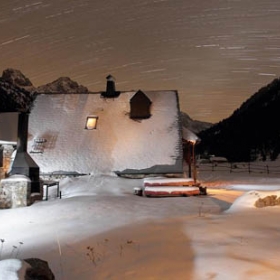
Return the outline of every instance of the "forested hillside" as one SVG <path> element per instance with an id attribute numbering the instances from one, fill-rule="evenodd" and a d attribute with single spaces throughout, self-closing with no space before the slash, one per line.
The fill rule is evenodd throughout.
<path id="1" fill-rule="evenodd" d="M 198 134 L 201 139 L 201 143 L 198 147 L 199 153 L 213 154 L 226 157 L 231 161 L 247 161 L 254 160 L 259 157 L 264 160 L 268 158 L 275 160 L 280 152 L 280 128 L 279 124 L 280 116 L 280 79 L 276 79 L 269 84 L 261 89 L 241 105 L 231 116 L 208 129 Z"/>

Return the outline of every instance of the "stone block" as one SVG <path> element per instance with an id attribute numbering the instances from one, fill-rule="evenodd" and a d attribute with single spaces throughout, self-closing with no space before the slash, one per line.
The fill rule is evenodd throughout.
<path id="1" fill-rule="evenodd" d="M 53 280 L 56 278 L 55 277 L 48 264 L 49 263 L 45 261 L 37 258 L 32 258 L 28 259 L 23 260 L 32 267 L 26 270 L 25 278 L 23 279 L 28 280 L 36 280 L 40 279 L 49 280 Z"/>
<path id="2" fill-rule="evenodd" d="M 0 279 L 3 280 L 3 279 L 8 280 L 16 279 L 35 280 L 55 280 L 55 277 L 49 266 L 48 262 L 40 259 L 34 258 L 22 260 L 18 259 L 8 259 L 0 260 Z"/>
<path id="3" fill-rule="evenodd" d="M 9 177 L 1 180 L 0 189 L 0 209 L 4 209 L 22 207 L 29 206 L 31 203 L 31 179 L 23 175 L 13 175 Z"/>

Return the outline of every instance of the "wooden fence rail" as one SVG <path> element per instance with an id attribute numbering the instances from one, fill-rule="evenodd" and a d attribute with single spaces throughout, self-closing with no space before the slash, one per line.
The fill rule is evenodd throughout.
<path id="1" fill-rule="evenodd" d="M 217 171 L 221 172 L 240 173 L 249 173 L 270 174 L 274 175 L 279 174 L 280 176 L 280 165 L 275 164 L 271 164 L 250 162 L 245 162 L 247 163 L 201 163 L 197 165 L 197 168 L 201 171 L 210 171 L 214 172 Z"/>

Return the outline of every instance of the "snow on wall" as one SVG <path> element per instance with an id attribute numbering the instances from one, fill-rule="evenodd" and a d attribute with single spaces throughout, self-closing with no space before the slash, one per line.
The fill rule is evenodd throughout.
<path id="1" fill-rule="evenodd" d="M 139 121 L 132 120 L 129 116 L 130 106 L 130 98 L 137 92 L 123 92 L 118 98 L 110 99 L 101 98 L 100 94 L 43 94 L 38 96 L 29 118 L 29 133 L 28 150 L 31 156 L 39 166 L 41 172 L 65 171 L 96 174 L 97 173 L 108 173 L 119 170 L 132 169 L 144 169 L 156 165 L 175 165 L 176 161 L 180 156 L 180 151 L 177 144 L 181 141 L 178 122 L 179 116 L 177 92 L 173 91 L 150 91 L 144 93 L 152 100 L 151 118 Z M 85 130 L 85 123 L 88 115 L 98 115 L 97 130 Z M 32 153 L 34 140 L 39 138 L 47 140 L 42 145 L 42 153 Z"/>

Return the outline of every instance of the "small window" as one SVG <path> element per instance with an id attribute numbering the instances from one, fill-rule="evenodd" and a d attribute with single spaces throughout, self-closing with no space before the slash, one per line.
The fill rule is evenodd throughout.
<path id="1" fill-rule="evenodd" d="M 151 101 L 147 96 L 146 94 L 145 94 L 140 90 L 135 93 L 135 94 L 130 100 L 130 118 L 133 119 L 145 119 L 150 118 L 151 114 L 151 112 L 150 111 L 152 102 Z"/>
<path id="2" fill-rule="evenodd" d="M 94 116 L 96 115 L 92 116 L 88 116 L 86 120 L 85 129 L 88 130 L 92 130 L 97 128 L 97 126 L 98 116 Z"/>

